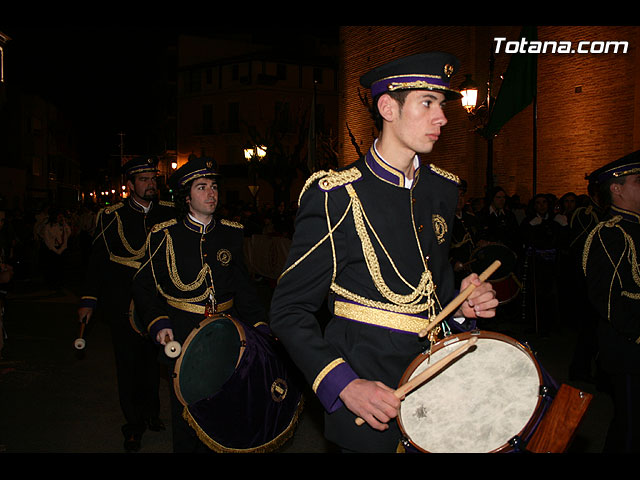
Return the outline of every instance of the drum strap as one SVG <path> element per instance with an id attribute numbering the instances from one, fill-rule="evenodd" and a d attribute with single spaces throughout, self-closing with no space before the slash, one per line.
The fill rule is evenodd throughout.
<path id="1" fill-rule="evenodd" d="M 171 306 L 180 310 L 204 315 L 205 311 L 205 305 L 201 305 L 167 299 L 167 304 L 171 305 Z M 232 308 L 233 304 L 233 298 L 229 300 L 221 303 L 216 304 L 216 308 L 215 313 L 220 313 L 228 310 Z"/>
<path id="2" fill-rule="evenodd" d="M 418 333 L 429 324 L 429 319 L 420 316 L 394 312 L 375 308 L 355 303 L 338 300 L 336 300 L 334 306 L 334 315 L 343 318 L 380 327 L 412 333 Z"/>

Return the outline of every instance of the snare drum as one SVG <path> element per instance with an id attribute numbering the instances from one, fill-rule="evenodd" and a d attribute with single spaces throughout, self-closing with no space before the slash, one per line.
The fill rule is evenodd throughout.
<path id="1" fill-rule="evenodd" d="M 473 335 L 478 337 L 476 345 L 418 388 L 406 396 L 401 405 L 398 421 L 407 449 L 431 453 L 485 453 L 518 451 L 520 445 L 525 445 L 551 400 L 545 391 L 542 371 L 529 349 L 510 337 L 495 332 L 475 331 L 450 336 L 436 343 L 429 352 L 418 356 L 406 370 L 401 380 L 402 385 L 459 346 L 459 342 L 467 340 Z"/>
<path id="2" fill-rule="evenodd" d="M 471 256 L 471 268 L 474 273 L 480 274 L 496 260 L 500 260 L 501 265 L 488 281 L 492 284 L 500 304 L 504 304 L 514 299 L 520 293 L 521 285 L 516 275 L 518 258 L 516 254 L 511 249 L 500 243 L 491 243 L 475 249 Z"/>
<path id="3" fill-rule="evenodd" d="M 275 340 L 254 328 L 226 314 L 219 314 L 205 319 L 189 335 L 182 346 L 182 352 L 174 367 L 173 384 L 176 396 L 184 406 L 183 415 L 205 445 L 217 452 L 268 452 L 277 449 L 292 435 L 303 403 L 298 381 L 291 366 Z"/>

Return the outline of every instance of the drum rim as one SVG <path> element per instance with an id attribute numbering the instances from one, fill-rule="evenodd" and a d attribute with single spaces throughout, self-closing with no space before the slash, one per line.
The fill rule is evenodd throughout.
<path id="1" fill-rule="evenodd" d="M 497 246 L 502 248 L 510 253 L 516 263 L 518 258 L 515 252 L 510 248 L 504 244 L 500 242 L 490 242 L 490 243 L 477 247 L 472 251 L 470 255 L 470 259 L 474 259 L 477 253 L 482 250 L 489 247 L 493 247 Z M 497 283 L 503 281 L 507 279 L 515 273 L 513 271 L 509 271 L 507 274 L 501 277 L 493 278 L 489 279 L 489 283 Z M 479 274 L 481 272 L 474 272 Z"/>
<path id="2" fill-rule="evenodd" d="M 179 380 L 180 376 L 179 374 L 184 356 L 184 352 L 188 351 L 188 347 L 200 330 L 213 322 L 222 319 L 226 319 L 231 321 L 238 331 L 240 342 L 240 347 L 238 357 L 235 367 L 236 369 L 244 354 L 246 347 L 246 334 L 243 327 L 238 320 L 227 314 L 219 313 L 212 316 L 206 317 L 194 328 L 191 331 L 185 340 L 182 345 L 182 353 L 178 358 L 175 363 L 173 371 L 173 383 L 175 395 L 183 406 L 187 407 L 189 404 L 185 401 L 180 388 Z"/>
<path id="3" fill-rule="evenodd" d="M 499 305 L 504 305 L 509 303 L 516 299 L 521 294 L 522 290 L 521 284 L 514 272 L 510 272 L 508 275 L 500 279 L 490 280 L 486 280 L 491 284 L 495 286 L 496 285 L 500 284 L 509 278 L 516 286 L 515 293 L 512 294 L 511 297 L 505 300 L 499 300 Z"/>
<path id="4" fill-rule="evenodd" d="M 147 333 L 139 328 L 138 327 L 137 322 L 135 322 L 134 311 L 135 313 L 135 306 L 133 298 L 130 303 L 129 312 L 128 311 L 129 322 L 132 328 L 135 332 L 141 336 L 146 337 Z"/>
<path id="5" fill-rule="evenodd" d="M 456 344 L 463 340 L 467 340 L 473 336 L 480 338 L 484 338 L 498 340 L 510 344 L 529 356 L 536 370 L 540 387 L 544 386 L 544 380 L 542 370 L 531 349 L 519 341 L 507 335 L 497 332 L 482 330 L 471 330 L 473 331 L 464 332 L 447 336 L 435 343 L 431 348 L 434 353 L 447 346 L 453 343 Z M 539 413 L 541 409 L 544 396 L 539 392 L 534 412 L 527 422 L 520 431 L 514 434 L 513 437 L 521 437 L 530 433 L 536 422 Z M 430 357 L 426 352 L 417 356 L 409 365 L 401 377 L 398 387 L 404 385 L 419 366 Z M 398 426 L 402 434 L 402 438 L 411 444 L 414 448 L 423 453 L 431 453 L 414 442 L 406 431 L 402 421 L 401 409 L 399 409 L 397 419 Z M 510 449 L 509 443 L 506 443 L 487 453 L 499 453 Z M 454 343 L 453 339 L 457 339 Z"/>

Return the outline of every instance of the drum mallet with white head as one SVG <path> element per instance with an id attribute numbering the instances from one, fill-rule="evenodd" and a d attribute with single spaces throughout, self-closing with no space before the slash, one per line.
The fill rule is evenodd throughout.
<path id="1" fill-rule="evenodd" d="M 86 343 L 83 337 L 85 328 L 87 323 L 87 317 L 84 317 L 81 321 L 78 338 L 74 341 L 74 347 L 78 350 L 82 350 L 86 347 Z"/>
<path id="2" fill-rule="evenodd" d="M 165 338 L 166 343 L 164 349 L 165 354 L 170 358 L 176 358 L 180 355 L 181 351 L 181 346 L 178 342 L 174 340 L 170 340 L 168 334 Z"/>

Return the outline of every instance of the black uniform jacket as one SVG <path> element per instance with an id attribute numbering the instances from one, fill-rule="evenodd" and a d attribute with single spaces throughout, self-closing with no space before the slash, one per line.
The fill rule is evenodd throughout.
<path id="1" fill-rule="evenodd" d="M 118 298 L 120 293 L 125 294 L 123 299 L 127 309 L 130 298 L 130 284 L 144 254 L 147 236 L 155 224 L 166 221 L 174 216 L 173 203 L 152 201 L 148 213 L 130 197 L 124 201 L 101 210 L 96 217 L 97 225 L 87 272 L 81 298 L 81 305 L 95 308 L 101 294 L 115 294 Z M 109 295 L 111 302 L 113 296 Z"/>
<path id="2" fill-rule="evenodd" d="M 172 328 L 176 341 L 183 342 L 188 335 L 205 317 L 205 308 L 210 301 L 215 312 L 228 312 L 250 325 L 266 324 L 266 316 L 263 305 L 260 301 L 250 280 L 244 263 L 243 246 L 243 227 L 239 223 L 213 219 L 206 227 L 188 216 L 182 221 L 173 220 L 156 226 L 149 235 L 147 251 L 133 282 L 133 291 L 136 310 L 152 339 L 156 339 L 157 332 L 165 328 Z"/>
<path id="3" fill-rule="evenodd" d="M 609 210 L 608 218 L 599 223 L 590 233 L 585 243 L 583 258 L 583 267 L 586 277 L 590 301 L 597 310 L 600 320 L 598 331 L 600 361 L 604 369 L 613 372 L 640 373 L 640 271 L 638 262 L 640 231 L 640 215 L 614 206 Z"/>
<path id="4" fill-rule="evenodd" d="M 404 188 L 404 175 L 384 162 L 372 149 L 365 157 L 339 172 L 319 172 L 310 178 L 301 195 L 290 253 L 271 302 L 271 327 L 302 372 L 327 411 L 326 436 L 359 448 L 370 441 L 361 437 L 370 427 L 354 427 L 354 418 L 343 407 L 338 395 L 347 384 L 356 378 L 378 380 L 395 389 L 410 362 L 428 346 L 428 339 L 418 337 L 418 332 L 455 296 L 453 274 L 449 261 L 449 246 L 458 191 L 458 177 L 433 166 L 417 168 L 412 188 Z M 330 291 L 328 306 L 333 316 L 324 330 L 314 315 L 325 299 Z M 376 450 L 397 443 L 398 437 L 372 441 L 385 444 L 370 447 Z"/>

